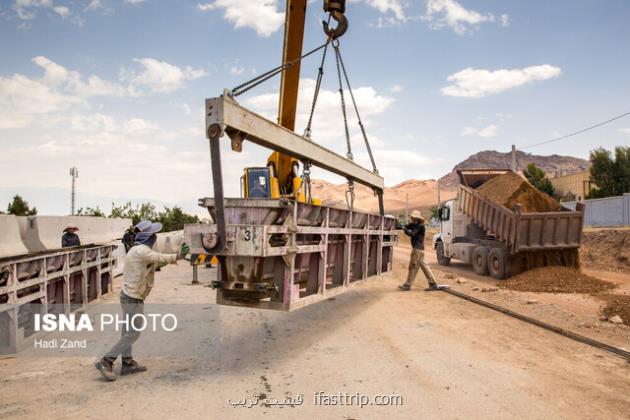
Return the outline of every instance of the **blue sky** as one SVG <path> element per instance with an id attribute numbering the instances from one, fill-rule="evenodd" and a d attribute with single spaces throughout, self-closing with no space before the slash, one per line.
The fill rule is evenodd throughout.
<path id="1" fill-rule="evenodd" d="M 179 0 L 0 0 L 0 142 L 1 188 L 67 188 L 69 166 L 80 167 L 79 189 L 84 193 L 109 197 L 147 197 L 166 202 L 196 204 L 196 198 L 211 194 L 208 147 L 203 134 L 202 101 L 280 63 L 284 0 Z M 436 178 L 448 172 L 454 164 L 483 149 L 508 150 L 513 142 L 518 148 L 576 130 L 630 110 L 630 48 L 630 3 L 624 0 L 594 1 L 420 0 L 353 0 L 346 6 L 351 28 L 341 41 L 342 51 L 376 155 L 377 165 L 389 186 L 410 178 Z M 630 144 L 630 117 L 568 140 L 525 150 L 537 154 L 563 154 L 586 158 L 591 148 Z M 334 61 L 329 60 L 313 132 L 314 140 L 345 154 Z M 237 196 L 241 167 L 263 164 L 268 152 L 247 144 L 243 154 L 224 152 L 227 191 Z M 273 119 L 276 113 L 278 80 L 273 80 L 238 98 L 243 104 Z M 303 130 L 319 57 L 303 62 L 298 131 Z M 321 1 L 310 1 L 304 49 L 323 42 Z M 352 131 L 356 160 L 368 163 L 356 128 Z M 314 176 L 340 182 L 338 178 L 317 171 Z"/>

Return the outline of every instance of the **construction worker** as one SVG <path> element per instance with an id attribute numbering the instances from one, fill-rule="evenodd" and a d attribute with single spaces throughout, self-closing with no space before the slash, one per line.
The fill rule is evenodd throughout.
<path id="1" fill-rule="evenodd" d="M 147 220 L 143 220 L 126 230 L 121 240 L 125 248 L 125 253 L 128 253 L 130 249 L 134 246 L 136 234 L 143 231 L 151 226 L 151 222 Z"/>
<path id="2" fill-rule="evenodd" d="M 121 376 L 146 371 L 147 368 L 137 363 L 132 356 L 132 345 L 141 335 L 140 326 L 144 322 L 142 318 L 144 306 L 144 301 L 149 294 L 154 284 L 154 272 L 157 267 L 175 263 L 189 253 L 189 247 L 183 242 L 177 254 L 164 254 L 157 252 L 152 249 L 157 239 L 156 233 L 162 229 L 162 225 L 158 223 L 151 223 L 149 227 L 144 227 L 135 237 L 134 245 L 127 254 L 124 261 L 123 278 L 123 283 L 120 295 L 120 299 L 123 315 L 123 320 L 127 320 L 122 325 L 121 338 L 111 349 L 108 353 L 97 362 L 95 366 L 107 381 L 114 381 L 117 377 L 113 369 L 113 365 L 118 356 L 122 356 Z M 135 318 L 136 322 L 131 322 L 135 315 L 141 315 Z"/>
<path id="3" fill-rule="evenodd" d="M 63 231 L 61 240 L 62 248 L 79 246 L 81 245 L 79 236 L 75 233 L 80 229 L 70 223 Z"/>
<path id="4" fill-rule="evenodd" d="M 400 290 L 409 291 L 415 279 L 419 268 L 421 268 L 429 284 L 425 291 L 431 291 L 439 289 L 432 271 L 428 264 L 425 262 L 424 255 L 425 221 L 419 210 L 413 210 L 410 216 L 411 222 L 403 227 L 404 233 L 411 238 L 412 249 L 409 264 L 407 280 L 403 285 L 398 286 Z"/>

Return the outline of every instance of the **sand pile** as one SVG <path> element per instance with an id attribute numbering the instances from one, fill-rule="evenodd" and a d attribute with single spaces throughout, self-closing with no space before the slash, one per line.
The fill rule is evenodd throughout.
<path id="1" fill-rule="evenodd" d="M 581 259 L 585 267 L 599 269 L 609 271 L 626 272 L 630 272 L 630 228 L 618 228 L 602 229 L 598 228 L 596 229 L 585 229 L 583 233 L 582 244 L 580 251 Z"/>
<path id="2" fill-rule="evenodd" d="M 600 297 L 606 302 L 606 306 L 603 310 L 603 314 L 610 318 L 616 315 L 622 318 L 623 324 L 630 325 L 630 295 L 604 295 Z"/>
<path id="3" fill-rule="evenodd" d="M 573 268 L 557 266 L 552 266 L 548 267 L 542 267 L 526 271 L 503 282 L 499 283 L 500 287 L 512 290 L 549 293 L 596 293 L 615 288 L 614 284 L 585 274 Z"/>
<path id="4" fill-rule="evenodd" d="M 524 178 L 518 174 L 513 172 L 509 172 L 494 178 L 477 188 L 477 191 L 487 198 L 512 210 L 515 209 L 516 204 L 522 204 L 522 212 L 549 212 L 561 210 L 561 206 L 552 198 L 536 189 Z"/>

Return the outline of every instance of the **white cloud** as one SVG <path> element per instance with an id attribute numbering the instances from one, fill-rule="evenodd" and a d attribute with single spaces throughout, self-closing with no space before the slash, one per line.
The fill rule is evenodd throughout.
<path id="1" fill-rule="evenodd" d="M 91 0 L 87 7 L 86 5 L 85 11 L 92 11 L 105 8 L 104 7 L 102 1 L 103 0 Z"/>
<path id="2" fill-rule="evenodd" d="M 208 3 L 199 3 L 197 6 L 198 10 L 205 12 L 219 9 L 223 10 L 225 19 L 234 25 L 235 29 L 246 27 L 254 28 L 259 36 L 267 37 L 280 29 L 284 23 L 284 13 L 279 11 L 279 0 L 215 0 L 214 2 Z"/>
<path id="3" fill-rule="evenodd" d="M 507 14 L 503 14 L 500 16 L 501 26 L 504 27 L 508 27 L 510 24 L 510 20 L 508 15 Z"/>
<path id="4" fill-rule="evenodd" d="M 455 0 L 428 0 L 426 14 L 421 19 L 430 22 L 433 29 L 439 29 L 448 26 L 460 36 L 481 24 L 491 22 L 495 22 L 495 16 L 491 13 L 483 14 L 474 10 L 467 9 Z M 507 26 L 509 19 L 508 15 L 504 14 L 500 18 L 502 26 Z"/>
<path id="5" fill-rule="evenodd" d="M 361 0 L 370 6 L 377 9 L 380 12 L 384 14 L 391 12 L 395 21 L 406 21 L 406 15 L 404 10 L 403 3 L 399 0 Z"/>
<path id="6" fill-rule="evenodd" d="M 128 93 L 126 88 L 118 83 L 106 81 L 94 75 L 89 76 L 86 83 L 83 81 L 81 75 L 75 71 L 70 71 L 46 57 L 42 56 L 33 57 L 33 62 L 44 70 L 44 75 L 41 81 L 48 86 L 57 88 L 79 97 L 100 96 L 123 96 Z"/>
<path id="7" fill-rule="evenodd" d="M 159 126 L 155 123 L 141 118 L 133 118 L 124 122 L 123 127 L 123 133 L 131 135 L 140 135 L 140 136 L 153 134 L 159 130 Z"/>
<path id="8" fill-rule="evenodd" d="M 466 127 L 462 130 L 461 135 L 464 136 L 475 136 L 483 138 L 491 138 L 496 136 L 499 126 L 492 124 L 482 128 L 478 129 L 473 127 Z"/>
<path id="9" fill-rule="evenodd" d="M 536 81 L 542 81 L 557 77 L 561 74 L 561 69 L 557 67 L 547 64 L 532 66 L 521 69 L 502 69 L 493 71 L 482 69 L 478 69 L 468 68 L 449 76 L 447 79 L 452 84 L 440 89 L 443 95 L 450 96 L 476 98 L 498 93 L 511 89 Z"/>
<path id="10" fill-rule="evenodd" d="M 401 85 L 395 84 L 389 88 L 389 91 L 392 93 L 399 93 L 405 90 L 405 87 Z"/>
<path id="11" fill-rule="evenodd" d="M 233 66 L 231 68 L 230 66 L 229 73 L 232 75 L 241 75 L 243 74 L 245 69 L 243 67 Z"/>
<path id="12" fill-rule="evenodd" d="M 84 132 L 112 132 L 117 130 L 118 125 L 113 117 L 99 113 L 89 115 L 77 114 L 71 115 L 69 119 L 70 121 L 70 127 L 74 130 Z"/>
<path id="13" fill-rule="evenodd" d="M 115 97 L 138 96 L 148 92 L 171 92 L 182 87 L 186 80 L 194 80 L 206 74 L 204 70 L 192 69 L 191 67 L 181 68 L 163 61 L 152 59 L 142 59 L 137 61 L 144 67 L 139 73 L 123 72 L 128 78 L 122 77 L 126 83 L 107 81 L 95 75 L 84 77 L 78 72 L 69 69 L 44 56 L 37 56 L 32 59 L 33 63 L 43 70 L 43 75 L 39 78 L 30 78 L 20 74 L 8 76 L 0 76 L 0 129 L 25 127 L 45 115 L 60 115 L 71 110 L 90 108 L 88 99 L 92 97 L 105 96 Z"/>
<path id="14" fill-rule="evenodd" d="M 152 58 L 135 58 L 134 62 L 140 64 L 143 68 L 139 73 L 133 70 L 124 69 L 121 73 L 121 79 L 128 81 L 135 94 L 139 94 L 138 90 L 145 88 L 151 92 L 158 93 L 172 92 L 182 88 L 185 81 L 190 80 L 195 80 L 208 74 L 205 70 L 199 69 L 194 69 L 189 66 L 182 68 L 164 61 Z"/>
<path id="15" fill-rule="evenodd" d="M 15 0 L 15 1 L 12 7 L 15 11 L 19 19 L 28 20 L 35 18 L 38 9 L 50 10 L 65 19 L 70 16 L 70 9 L 65 5 L 56 4 L 51 0 Z"/>
<path id="16" fill-rule="evenodd" d="M 619 130 L 621 133 L 630 135 L 630 128 L 623 128 Z"/>
<path id="17" fill-rule="evenodd" d="M 185 103 L 181 103 L 180 102 L 179 107 L 186 115 L 190 115 L 192 114 L 192 110 L 189 104 Z"/>

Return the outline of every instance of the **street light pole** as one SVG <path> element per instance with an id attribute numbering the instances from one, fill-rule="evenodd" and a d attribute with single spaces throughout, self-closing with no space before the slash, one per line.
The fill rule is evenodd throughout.
<path id="1" fill-rule="evenodd" d="M 70 167 L 70 175 L 72 179 L 71 196 L 71 215 L 74 216 L 75 214 L 75 194 L 76 178 L 78 178 L 78 170 L 76 167 L 72 167 L 71 169 Z"/>

